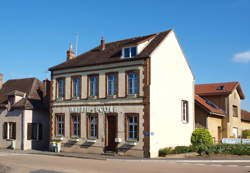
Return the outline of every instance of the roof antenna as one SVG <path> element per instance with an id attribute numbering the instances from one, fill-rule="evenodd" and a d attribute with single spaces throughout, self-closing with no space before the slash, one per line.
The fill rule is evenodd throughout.
<path id="1" fill-rule="evenodd" d="M 78 48 L 79 36 L 79 32 L 76 32 L 75 35 L 75 40 L 76 38 L 75 45 L 75 54 L 77 57 L 78 53 Z"/>

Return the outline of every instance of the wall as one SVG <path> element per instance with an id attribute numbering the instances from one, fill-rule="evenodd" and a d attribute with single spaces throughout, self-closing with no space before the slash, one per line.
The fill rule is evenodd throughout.
<path id="1" fill-rule="evenodd" d="M 8 112 L 7 109 L 0 109 L 0 132 L 3 132 L 3 126 L 4 122 L 15 122 L 16 124 L 16 149 L 21 149 L 22 147 L 22 128 L 21 120 L 23 111 L 21 110 L 16 110 Z M 10 146 L 12 142 L 5 139 L 3 139 L 3 133 L 1 133 L 0 136 L 0 148 L 5 148 Z"/>
<path id="2" fill-rule="evenodd" d="M 218 127 L 221 127 L 222 129 L 222 118 L 216 117 L 211 117 L 211 116 L 207 118 L 207 126 L 210 133 L 214 139 L 214 142 L 217 143 L 221 140 L 221 136 L 220 138 L 219 135 Z M 222 133 L 222 131 L 219 132 Z"/>
<path id="3" fill-rule="evenodd" d="M 195 104 L 195 128 L 207 128 L 207 121 L 208 113 L 202 109 L 201 109 L 199 105 Z"/>
<path id="4" fill-rule="evenodd" d="M 44 150 L 48 149 L 49 143 L 49 112 L 40 110 L 25 110 L 24 113 L 24 150 L 35 149 L 40 150 Z M 41 123 L 42 125 L 43 133 L 42 131 L 43 137 L 42 135 L 42 140 L 37 140 L 39 141 L 33 140 L 28 140 L 28 123 Z"/>
<path id="5" fill-rule="evenodd" d="M 159 46 L 154 51 L 151 56 L 151 75 L 150 98 L 150 130 L 153 134 L 150 138 L 150 153 L 151 157 L 156 157 L 160 148 L 168 147 L 172 147 L 180 145 L 190 145 L 190 141 L 191 135 L 194 129 L 194 78 L 177 40 L 174 32 L 170 32 Z M 181 114 L 181 106 L 182 100 L 187 100 L 189 103 L 189 123 L 182 122 Z"/>
<path id="6" fill-rule="evenodd" d="M 52 81 L 54 81 L 52 87 L 53 96 L 52 111 L 52 134 L 55 138 L 55 113 L 65 113 L 65 136 L 63 142 L 63 151 L 70 152 L 97 153 L 103 153 L 105 145 L 105 113 L 98 113 L 98 117 L 99 125 L 98 129 L 99 131 L 99 136 L 97 140 L 93 145 L 89 146 L 86 143 L 87 139 L 86 128 L 86 113 L 81 113 L 81 134 L 80 141 L 72 145 L 70 141 L 70 107 L 81 106 L 88 106 L 92 107 L 104 105 L 113 106 L 117 110 L 116 113 L 118 113 L 118 131 L 117 135 L 122 139 L 122 142 L 118 145 L 118 149 L 121 150 L 120 154 L 131 155 L 136 156 L 143 157 L 143 129 L 144 131 L 143 124 L 144 123 L 143 116 L 143 98 L 144 94 L 143 87 L 143 81 L 144 77 L 143 70 L 144 60 L 139 60 L 135 61 L 111 64 L 88 67 L 84 67 L 75 69 L 71 69 L 63 70 L 54 73 L 52 77 Z M 127 150 L 122 149 L 126 147 L 125 142 L 125 118 L 124 113 L 139 113 L 139 135 L 140 137 L 137 145 Z M 135 97 L 126 96 L 126 71 L 130 70 L 138 70 L 140 78 L 139 85 L 139 95 Z M 105 79 L 105 73 L 109 72 L 118 72 L 118 94 L 117 98 L 110 98 L 106 97 L 105 89 L 106 85 Z M 95 74 L 99 73 L 99 98 L 95 99 L 88 98 L 87 93 L 87 76 L 94 73 Z M 70 81 L 71 77 L 76 75 L 80 75 L 82 79 L 82 94 L 80 100 L 71 100 L 70 95 L 71 82 Z M 56 89 L 56 77 L 66 77 L 66 99 L 63 101 L 55 101 Z"/>
<path id="7" fill-rule="evenodd" d="M 242 131 L 248 129 L 250 129 L 250 122 L 248 121 L 241 121 L 241 129 L 240 130 Z"/>
<path id="8" fill-rule="evenodd" d="M 228 128 L 227 133 L 228 131 L 228 137 L 231 136 L 232 136 L 232 130 L 234 127 L 238 128 L 238 135 L 241 136 L 241 107 L 240 102 L 241 100 L 239 95 L 236 89 L 229 95 L 229 107 L 228 105 L 229 111 L 228 109 L 229 113 L 229 122 L 231 123 L 228 123 Z M 238 108 L 238 117 L 233 117 L 233 105 L 236 105 Z"/>

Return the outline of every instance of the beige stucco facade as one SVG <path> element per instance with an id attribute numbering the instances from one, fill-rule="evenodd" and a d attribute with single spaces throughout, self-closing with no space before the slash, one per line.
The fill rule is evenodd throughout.
<path id="1" fill-rule="evenodd" d="M 219 117 L 211 117 L 209 113 L 203 110 L 202 110 L 200 106 L 196 106 L 195 112 L 196 122 L 196 127 L 199 127 L 199 123 L 203 121 L 203 127 L 208 129 L 213 137 L 218 140 L 221 137 L 218 137 L 219 131 L 218 127 L 220 126 L 223 128 L 219 129 L 222 131 L 222 138 L 239 137 L 241 137 L 242 133 L 242 130 L 250 128 L 250 122 L 244 121 L 241 120 L 241 103 L 240 105 L 241 100 L 240 96 L 237 90 L 237 88 L 235 88 L 230 94 L 226 95 L 223 95 L 203 96 L 208 99 L 214 103 L 219 107 L 224 110 L 226 116 L 222 117 L 218 116 Z M 237 107 L 237 116 L 234 116 L 234 107 Z M 204 122 L 206 122 L 206 127 L 204 123 Z"/>
<path id="2" fill-rule="evenodd" d="M 116 146 L 120 154 L 132 155 L 142 157 L 144 156 L 143 145 L 144 147 L 143 136 L 144 127 L 143 129 L 144 120 L 143 118 L 144 114 L 143 109 L 144 109 L 143 100 L 144 93 L 143 92 L 143 78 L 144 80 L 143 69 L 144 61 L 136 61 L 134 62 L 114 64 L 110 65 L 95 66 L 84 68 L 72 69 L 72 71 L 65 70 L 59 72 L 64 74 L 57 75 L 55 71 L 52 81 L 53 94 L 56 92 L 56 78 L 65 77 L 65 101 L 55 101 L 52 105 L 52 129 L 55 129 L 55 115 L 62 112 L 65 116 L 65 135 L 62 144 L 62 151 L 90 153 L 103 153 L 105 146 L 105 118 L 108 113 L 102 112 L 93 112 L 98 114 L 98 137 L 95 143 L 89 145 L 87 141 L 88 139 L 86 132 L 87 116 L 87 112 L 81 112 L 81 134 L 80 139 L 77 143 L 71 144 L 70 127 L 70 114 L 75 112 L 70 111 L 70 109 L 75 107 L 84 106 L 92 109 L 104 106 L 111 107 L 115 110 L 114 112 L 117 116 L 117 138 L 121 138 L 121 142 Z M 125 113 L 135 113 L 139 114 L 139 139 L 133 147 L 126 145 L 125 134 L 125 125 L 124 121 L 125 117 Z M 138 96 L 125 97 L 125 88 L 126 72 L 132 70 L 139 70 L 139 92 Z M 118 72 L 118 94 L 116 98 L 106 98 L 106 82 L 105 73 Z M 96 99 L 87 97 L 87 76 L 93 74 L 99 74 L 99 98 Z M 82 82 L 81 99 L 77 100 L 71 100 L 70 96 L 71 86 L 71 76 L 76 76 L 74 75 L 81 76 Z M 55 137 L 55 131 L 52 131 L 52 138 Z M 83 71 L 81 72 L 73 73 L 75 71 Z M 55 99 L 55 94 L 51 97 Z M 106 69 L 108 70 L 98 70 L 100 69 Z"/>
<path id="3" fill-rule="evenodd" d="M 15 143 L 16 149 L 27 150 L 34 149 L 38 149 L 43 150 L 48 148 L 49 130 L 49 116 L 48 112 L 40 110 L 30 110 L 16 109 L 13 111 L 9 111 L 6 109 L 1 109 L 0 112 L 0 131 L 3 132 L 4 123 L 7 122 L 12 122 L 16 123 L 16 135 Z M 41 123 L 43 127 L 43 133 L 42 140 L 28 140 L 27 136 L 28 134 L 27 129 L 28 131 L 28 123 Z M 9 148 L 11 144 L 11 140 L 5 139 L 3 139 L 3 135 L 4 134 L 0 135 L 0 147 L 3 148 Z"/>

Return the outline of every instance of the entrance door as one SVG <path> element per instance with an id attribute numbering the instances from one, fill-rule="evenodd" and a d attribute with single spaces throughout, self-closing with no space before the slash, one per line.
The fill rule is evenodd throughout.
<path id="1" fill-rule="evenodd" d="M 115 141 L 116 136 L 117 132 L 117 116 L 113 115 L 107 115 L 106 126 L 106 150 L 111 151 L 116 151 L 116 145 L 117 145 Z"/>

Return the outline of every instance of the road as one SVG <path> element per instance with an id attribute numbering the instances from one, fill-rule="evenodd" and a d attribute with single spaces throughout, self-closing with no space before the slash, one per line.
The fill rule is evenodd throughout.
<path id="1" fill-rule="evenodd" d="M 63 157 L 42 155 L 27 154 L 5 153 L 0 152 L 0 167 L 3 166 L 4 165 L 6 173 L 8 172 L 8 167 L 11 173 L 118 173 L 116 172 L 123 173 L 180 173 L 184 172 L 201 173 L 199 172 L 206 173 L 246 173 L 250 172 L 250 164 L 248 163 L 239 164 L 236 162 L 230 164 L 228 163 L 224 165 L 217 163 L 185 163 L 185 161 L 180 162 L 161 160 L 100 160 L 84 159 L 67 157 Z M 0 173 L 5 171 L 1 171 L 4 168 L 0 168 L 0 171 Z"/>

